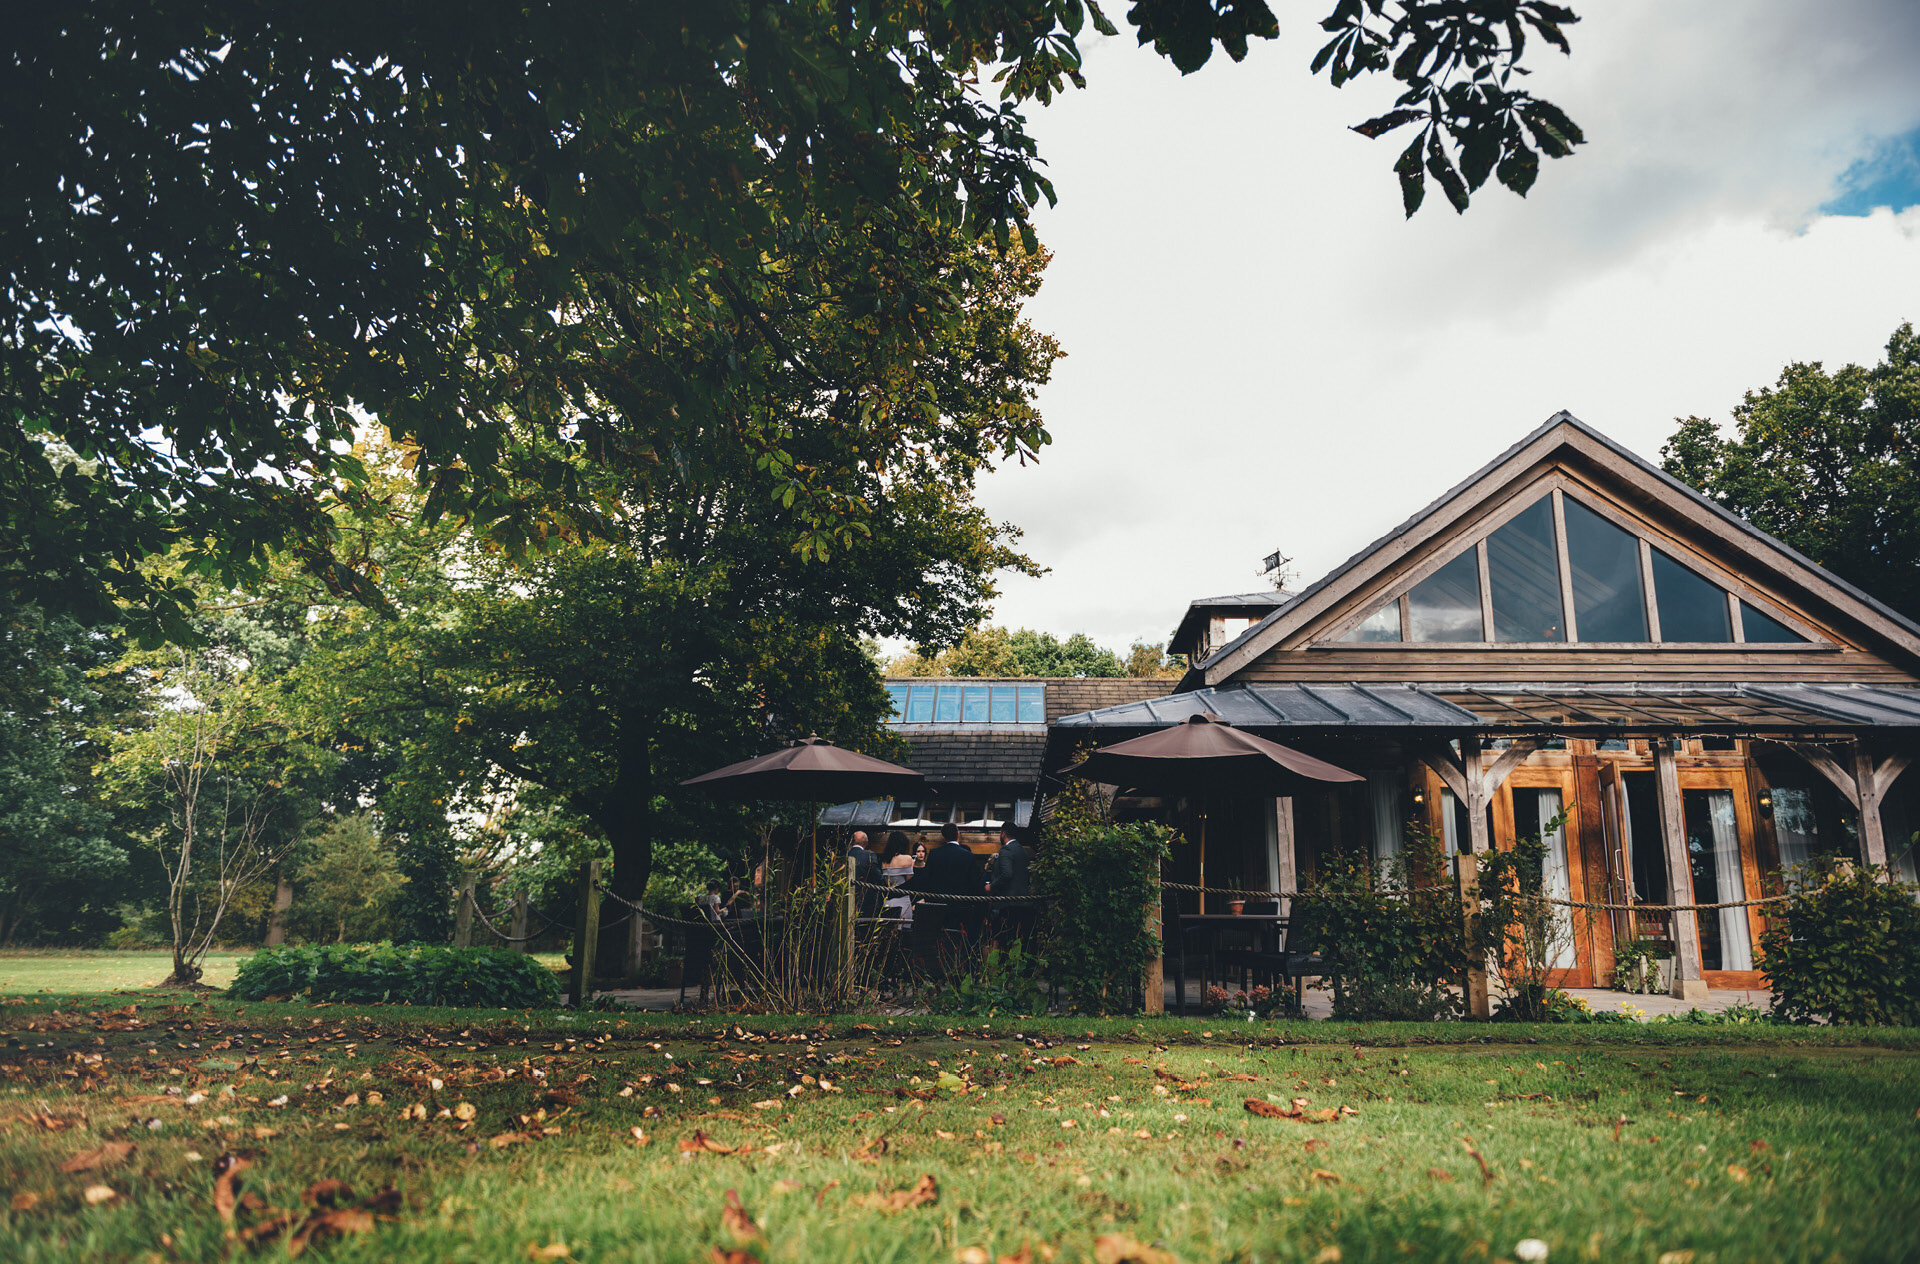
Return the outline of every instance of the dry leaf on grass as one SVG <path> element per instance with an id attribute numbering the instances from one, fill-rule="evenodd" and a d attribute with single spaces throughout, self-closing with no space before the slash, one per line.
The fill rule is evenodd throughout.
<path id="1" fill-rule="evenodd" d="M 764 1240 L 762 1232 L 742 1204 L 735 1189 L 729 1188 L 724 1193 L 725 1202 L 722 1211 L 722 1226 L 736 1243 L 742 1244 Z"/>
<path id="2" fill-rule="evenodd" d="M 1259 1099 L 1244 1099 L 1243 1105 L 1245 1110 L 1257 1116 L 1265 1118 L 1299 1118 L 1298 1108 L 1290 1110 L 1276 1104 Z"/>
<path id="3" fill-rule="evenodd" d="M 60 1172 L 71 1174 L 95 1170 L 123 1162 L 137 1148 L 132 1142 L 108 1142 L 95 1149 L 81 1152 L 71 1157 L 60 1165 Z"/>
<path id="4" fill-rule="evenodd" d="M 311 1243 L 350 1234 L 370 1232 L 374 1227 L 374 1215 L 369 1211 L 358 1208 L 315 1209 L 300 1225 L 288 1239 L 287 1250 L 289 1257 L 298 1257 Z"/>
<path id="5" fill-rule="evenodd" d="M 40 1194 L 29 1192 L 21 1192 L 13 1195 L 10 1201 L 10 1209 L 15 1212 L 24 1212 L 32 1210 L 40 1200 Z"/>
<path id="6" fill-rule="evenodd" d="M 872 1194 L 858 1196 L 851 1201 L 883 1212 L 892 1213 L 933 1204 L 938 1201 L 939 1194 L 936 1179 L 930 1174 L 923 1174 L 912 1188 L 890 1191 L 878 1191 Z"/>
<path id="7" fill-rule="evenodd" d="M 852 1152 L 852 1157 L 858 1160 L 874 1160 L 885 1154 L 889 1147 L 886 1134 L 883 1134 L 864 1143 Z"/>
<path id="8" fill-rule="evenodd" d="M 1094 1258 L 1097 1264 L 1180 1264 L 1179 1258 L 1169 1251 L 1140 1242 L 1125 1234 L 1111 1233 L 1097 1236 L 1094 1243 Z"/>
<path id="9" fill-rule="evenodd" d="M 630 1135 L 634 1143 L 640 1146 L 650 1145 L 651 1137 L 640 1126 L 632 1126 L 630 1130 Z"/>
<path id="10" fill-rule="evenodd" d="M 228 1153 L 220 1156 L 213 1163 L 214 1189 L 213 1195 L 215 1208 L 222 1220 L 232 1229 L 239 1193 L 239 1182 L 244 1172 L 252 1166 L 251 1159 L 245 1155 Z"/>
<path id="11" fill-rule="evenodd" d="M 84 1199 L 90 1205 L 98 1205 L 112 1200 L 118 1197 L 118 1193 L 110 1186 L 102 1184 L 97 1184 L 88 1187 L 84 1192 Z"/>
<path id="12" fill-rule="evenodd" d="M 1341 1176 L 1329 1170 L 1315 1168 L 1311 1174 L 1313 1179 L 1335 1184 L 1341 1183 Z"/>
<path id="13" fill-rule="evenodd" d="M 494 1149 L 504 1149 L 512 1145 L 539 1140 L 543 1134 L 536 1132 L 517 1131 L 497 1135 L 489 1139 L 488 1145 Z"/>
<path id="14" fill-rule="evenodd" d="M 302 1202 L 310 1206 L 337 1207 L 353 1202 L 353 1196 L 351 1186 L 339 1179 L 328 1178 L 312 1183 L 302 1195 Z"/>
<path id="15" fill-rule="evenodd" d="M 1746 1167 L 1739 1165 L 1727 1165 L 1727 1173 L 1735 1182 L 1746 1182 L 1749 1178 L 1749 1172 Z"/>
<path id="16" fill-rule="evenodd" d="M 461 1121 L 471 1121 L 477 1116 L 477 1108 L 469 1102 L 462 1101 L 453 1108 L 453 1117 Z"/>
<path id="17" fill-rule="evenodd" d="M 696 1153 L 733 1154 L 739 1148 L 721 1143 L 708 1136 L 703 1130 L 696 1130 L 690 1137 L 684 1138 L 678 1144 L 679 1150 L 684 1153 Z"/>
<path id="18" fill-rule="evenodd" d="M 527 1259 L 534 1261 L 571 1258 L 569 1249 L 565 1243 L 561 1242 L 552 1243 L 544 1247 L 529 1241 L 526 1250 Z"/>

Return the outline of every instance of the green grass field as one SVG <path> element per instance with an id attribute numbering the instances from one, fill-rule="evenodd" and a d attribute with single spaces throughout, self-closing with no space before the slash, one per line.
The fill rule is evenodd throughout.
<path id="1" fill-rule="evenodd" d="M 14 996 L 0 1010 L 0 1176 L 13 1210 L 0 1209 L 0 1260 L 41 1262 L 279 1257 L 304 1229 L 324 1259 L 421 1261 L 707 1261 L 738 1249 L 757 1261 L 1203 1261 L 1516 1260 L 1529 1237 L 1565 1261 L 1911 1260 L 1920 1256 L 1920 1032 L 1769 1028 L 1209 1025 L 1202 1021 L 738 1019 L 252 1004 L 202 1000 Z M 221 1154 L 247 1154 L 230 1226 L 220 1213 L 212 1170 Z M 727 1226 L 729 1189 L 757 1229 Z M 1264 1118 L 1243 1107 L 1249 1098 L 1302 1118 Z"/>
<path id="2" fill-rule="evenodd" d="M 12 950 L 0 952 L 0 994 L 10 995 L 40 993 L 59 995 L 108 992 L 120 989 L 145 989 L 157 984 L 171 972 L 172 956 L 167 950 L 92 951 L 88 950 Z M 203 961 L 205 984 L 224 988 L 250 951 L 210 952 Z"/>

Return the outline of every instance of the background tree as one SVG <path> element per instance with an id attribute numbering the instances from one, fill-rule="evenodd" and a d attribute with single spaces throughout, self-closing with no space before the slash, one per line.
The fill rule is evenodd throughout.
<path id="1" fill-rule="evenodd" d="M 145 886 L 133 871 L 125 838 L 116 826 L 111 804 L 101 799 L 96 772 L 107 751 L 94 732 L 127 703 L 126 691 L 99 669 L 122 652 L 117 637 L 0 597 L 0 944 L 22 939 L 93 939 L 114 928 L 116 903 L 139 896 Z"/>
<path id="2" fill-rule="evenodd" d="M 296 924 L 312 939 L 329 939 L 338 943 L 386 939 L 392 934 L 395 898 L 408 881 L 372 813 L 362 811 L 332 819 L 300 848 L 304 853 L 295 873 Z"/>
<path id="3" fill-rule="evenodd" d="M 98 621 L 125 615 L 146 642 L 186 635 L 193 586 L 141 561 L 175 548 L 225 588 L 263 576 L 268 545 L 285 546 L 334 593 L 379 603 L 377 583 L 340 554 L 336 505 L 368 507 L 365 469 L 347 450 L 360 408 L 411 448 L 421 515 L 456 514 L 509 552 L 600 527 L 599 481 L 565 454 L 575 441 L 599 471 L 636 495 L 657 495 L 692 461 L 708 473 L 759 460 L 787 500 L 789 541 L 813 557 L 871 526 L 859 487 L 868 450 L 912 448 L 944 426 L 903 383 L 927 346 L 949 340 L 968 309 L 968 276 L 949 267 L 949 238 L 1033 245 L 1028 213 L 1053 194 L 1020 107 L 1084 82 L 1078 38 L 1117 29 L 1084 0 L 1003 0 L 949 7 L 908 0 L 845 5 L 638 0 L 583 6 L 480 0 L 449 25 L 443 7 L 411 0 L 329 5 L 89 0 L 14 14 L 0 86 L 0 182 L 10 200 L 0 233 L 10 311 L 0 331 L 0 586 Z M 1383 72 L 1403 88 L 1394 110 L 1358 126 L 1368 136 L 1415 129 L 1396 166 L 1409 214 L 1432 176 L 1457 209 L 1490 177 L 1524 194 L 1543 154 L 1563 156 L 1581 137 L 1571 121 L 1517 86 L 1529 46 L 1565 49 L 1569 10 L 1540 0 L 1459 4 L 1337 0 L 1313 69 L 1337 84 Z M 1187 71 L 1278 32 L 1264 0 L 1150 0 L 1127 11 L 1139 40 Z M 850 441 L 831 452 L 797 432 L 783 403 L 797 380 L 838 401 L 827 417 Z M 1004 457 L 1031 457 L 1047 439 L 1035 416 L 1012 414 L 976 436 Z M 858 357 L 837 340 L 865 319 Z"/>
<path id="4" fill-rule="evenodd" d="M 969 629 L 956 644 L 944 650 L 928 646 L 894 658 L 887 665 L 888 674 L 899 676 L 1017 677 L 1177 677 L 1182 668 L 1159 647 L 1145 643 L 1132 644 L 1125 657 L 1100 646 L 1084 633 L 1073 633 L 1063 641 L 1052 634 L 1024 628 L 1011 631 L 999 626 L 979 626 Z"/>
<path id="5" fill-rule="evenodd" d="M 1733 435 L 1725 435 L 1707 418 L 1687 417 L 1662 448 L 1664 468 L 1711 498 L 1911 618 L 1920 619 L 1920 341 L 1910 324 L 1902 324 L 1888 341 L 1885 360 L 1869 368 L 1850 364 L 1829 374 L 1818 362 L 1789 364 L 1773 387 L 1748 392 L 1733 413 Z"/>

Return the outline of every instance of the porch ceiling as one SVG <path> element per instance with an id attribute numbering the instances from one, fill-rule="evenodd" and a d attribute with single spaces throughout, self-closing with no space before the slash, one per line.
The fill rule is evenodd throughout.
<path id="1" fill-rule="evenodd" d="M 1421 730 L 1615 735 L 1696 732 L 1802 735 L 1884 729 L 1920 730 L 1920 688 L 1816 683 L 1701 682 L 1692 684 L 1438 683 L 1302 684 L 1213 687 L 1059 717 L 1053 726 L 1066 729 L 1156 728 L 1179 723 L 1195 713 L 1210 713 L 1247 728 Z"/>

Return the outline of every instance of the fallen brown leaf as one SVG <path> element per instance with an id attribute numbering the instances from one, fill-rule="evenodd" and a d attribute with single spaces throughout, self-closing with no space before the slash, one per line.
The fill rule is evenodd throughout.
<path id="1" fill-rule="evenodd" d="M 724 1193 L 725 1202 L 722 1211 L 722 1226 L 736 1243 L 743 1244 L 764 1240 L 762 1232 L 742 1204 L 735 1189 L 729 1188 Z"/>
<path id="2" fill-rule="evenodd" d="M 110 1186 L 103 1184 L 97 1184 L 88 1187 L 84 1192 L 84 1200 L 91 1205 L 98 1205 L 112 1200 L 118 1197 L 118 1193 Z"/>
<path id="3" fill-rule="evenodd" d="M 538 1132 L 516 1131 L 496 1135 L 490 1138 L 488 1144 L 492 1149 L 503 1149 L 513 1145 L 538 1140 L 543 1134 Z"/>
<path id="4" fill-rule="evenodd" d="M 889 1147 L 886 1134 L 882 1134 L 858 1146 L 852 1153 L 852 1157 L 858 1160 L 869 1161 L 875 1160 L 886 1153 Z"/>
<path id="5" fill-rule="evenodd" d="M 310 1206 L 338 1207 L 353 1201 L 352 1189 L 345 1181 L 329 1178 L 313 1182 L 302 1195 L 302 1202 Z"/>
<path id="6" fill-rule="evenodd" d="M 530 1241 L 526 1249 L 527 1258 L 534 1261 L 570 1258 L 570 1249 L 562 1242 L 552 1243 L 543 1247 Z"/>
<path id="7" fill-rule="evenodd" d="M 860 1197 L 854 1201 L 887 1213 L 892 1213 L 937 1203 L 939 1197 L 937 1183 L 932 1174 L 923 1174 L 913 1187 L 894 1191 L 881 1191 Z"/>
<path id="8" fill-rule="evenodd" d="M 32 1210 L 40 1200 L 40 1194 L 29 1192 L 21 1192 L 13 1195 L 10 1201 L 10 1209 L 15 1212 L 24 1212 Z"/>
<path id="9" fill-rule="evenodd" d="M 1341 1183 L 1341 1177 L 1337 1174 L 1328 1170 L 1315 1168 L 1311 1173 L 1312 1179 L 1323 1181 L 1336 1184 Z"/>
<path id="10" fill-rule="evenodd" d="M 1141 1242 L 1125 1234 L 1111 1233 L 1097 1236 L 1094 1243 L 1094 1258 L 1097 1264 L 1181 1264 L 1177 1256 L 1170 1252 Z"/>
<path id="11" fill-rule="evenodd" d="M 1317 1138 L 1312 1138 L 1303 1143 L 1305 1151 L 1310 1155 L 1319 1149 L 1326 1147 L 1328 1143 L 1323 1139 Z"/>
<path id="12" fill-rule="evenodd" d="M 95 1170 L 123 1162 L 137 1148 L 132 1142 L 108 1142 L 95 1149 L 81 1152 L 71 1157 L 60 1165 L 60 1172 L 71 1174 Z"/>
<path id="13" fill-rule="evenodd" d="M 1737 1182 L 1746 1182 L 1749 1178 L 1749 1172 L 1746 1167 L 1738 1165 L 1728 1165 L 1726 1171 L 1730 1178 Z"/>
<path id="14" fill-rule="evenodd" d="M 1249 1099 L 1243 1102 L 1244 1109 L 1257 1116 L 1267 1118 L 1299 1118 L 1298 1108 L 1290 1111 L 1276 1104 L 1259 1099 Z"/>
<path id="15" fill-rule="evenodd" d="M 213 1165 L 215 1209 L 230 1229 L 234 1221 L 241 1176 L 252 1164 L 248 1155 L 229 1153 L 217 1157 Z"/>
<path id="16" fill-rule="evenodd" d="M 731 1154 L 739 1148 L 721 1143 L 708 1136 L 703 1130 L 696 1129 L 692 1135 L 681 1140 L 678 1147 L 681 1152 L 690 1153 L 698 1153 Z"/>
<path id="17" fill-rule="evenodd" d="M 1437 1167 L 1427 1169 L 1430 1178 L 1444 1182 L 1450 1182 L 1455 1179 L 1453 1175 L 1445 1170 Z"/>
<path id="18" fill-rule="evenodd" d="M 634 1126 L 629 1129 L 631 1137 L 635 1144 L 642 1146 L 650 1145 L 651 1137 L 640 1126 Z"/>
<path id="19" fill-rule="evenodd" d="M 370 1211 L 357 1208 L 339 1209 L 315 1209 L 300 1225 L 288 1239 L 287 1250 L 289 1257 L 297 1257 L 313 1242 L 355 1233 L 371 1232 L 375 1223 L 373 1215 Z"/>

